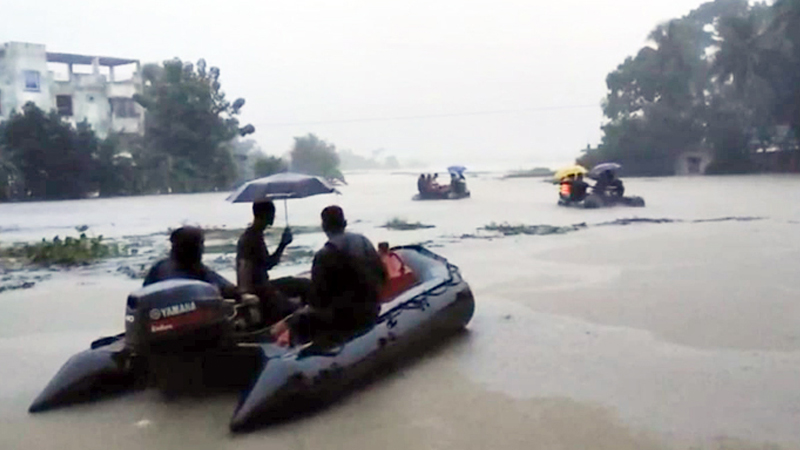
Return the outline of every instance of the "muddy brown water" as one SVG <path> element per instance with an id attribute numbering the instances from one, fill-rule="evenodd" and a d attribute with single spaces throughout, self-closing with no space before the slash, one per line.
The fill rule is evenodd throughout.
<path id="1" fill-rule="evenodd" d="M 435 250 L 459 265 L 477 297 L 477 311 L 465 334 L 398 367 L 321 411 L 241 436 L 230 436 L 226 426 L 238 398 L 234 395 L 167 399 L 151 390 L 34 415 L 26 414 L 27 406 L 65 360 L 96 337 L 121 331 L 124 297 L 140 283 L 101 265 L 57 273 L 30 289 L 0 293 L 0 449 L 209 448 L 432 448 L 651 449 L 692 448 L 737 449 L 800 448 L 800 276 L 800 180 L 792 177 L 756 177 L 629 179 L 628 190 L 647 199 L 647 208 L 585 211 L 555 207 L 555 188 L 535 179 L 500 180 L 490 176 L 468 179 L 473 198 L 456 202 L 412 202 L 414 175 L 370 174 L 352 175 L 341 196 L 318 197 L 289 203 L 290 223 L 314 226 L 320 208 L 334 202 L 344 206 L 352 228 L 374 239 L 400 243 L 432 241 Z M 185 222 L 233 228 L 247 223 L 247 206 L 225 204 L 223 193 L 37 204 L 0 205 L 0 243 L 41 238 L 87 222 L 91 231 L 113 237 L 159 233 Z M 499 237 L 476 229 L 490 223 L 567 225 L 586 221 L 588 228 L 561 235 Z M 426 230 L 394 231 L 378 227 L 394 216 L 437 226 Z M 591 226 L 630 217 L 672 218 L 676 223 Z M 314 233 L 297 236 L 296 245 L 318 246 L 324 238 Z M 308 269 L 303 264 L 279 268 L 275 275 Z M 696 223 L 694 219 L 759 218 Z M 463 234 L 482 235 L 482 239 L 460 238 Z"/>

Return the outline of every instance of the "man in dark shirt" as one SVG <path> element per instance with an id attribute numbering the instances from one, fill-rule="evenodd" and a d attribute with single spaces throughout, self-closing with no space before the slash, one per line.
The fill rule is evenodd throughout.
<path id="1" fill-rule="evenodd" d="M 316 254 L 313 260 L 311 290 L 308 300 L 308 306 L 290 318 L 288 324 L 297 341 L 308 341 L 324 335 L 334 339 L 342 338 L 369 327 L 374 323 L 380 312 L 379 293 L 386 280 L 386 270 L 373 244 L 363 235 L 345 232 L 346 222 L 342 209 L 337 206 L 330 206 L 321 211 L 322 227 L 329 240 Z"/>
<path id="2" fill-rule="evenodd" d="M 613 171 L 609 170 L 606 170 L 598 176 L 598 180 L 593 189 L 594 193 L 603 196 L 609 196 L 622 197 L 624 194 L 624 186 L 621 180 L 616 177 Z"/>
<path id="3" fill-rule="evenodd" d="M 261 311 L 265 324 L 271 324 L 292 313 L 299 306 L 289 301 L 290 297 L 305 297 L 307 293 L 309 282 L 298 278 L 286 277 L 270 281 L 268 271 L 279 263 L 285 249 L 293 240 L 292 234 L 289 228 L 284 229 L 280 243 L 274 253 L 270 254 L 264 241 L 263 232 L 274 223 L 275 207 L 273 201 L 255 202 L 252 208 L 254 217 L 252 225 L 246 229 L 239 239 L 237 245 L 236 267 L 237 271 L 237 283 L 241 292 L 255 295 L 259 297 L 262 311 Z"/>
<path id="4" fill-rule="evenodd" d="M 236 286 L 209 268 L 202 264 L 202 256 L 204 248 L 204 238 L 203 231 L 196 227 L 186 226 L 177 229 L 169 236 L 172 245 L 169 258 L 157 262 L 150 270 L 146 276 L 142 286 L 146 286 L 159 281 L 176 278 L 184 278 L 204 281 L 214 285 L 219 289 L 224 298 L 240 299 Z"/>
<path id="5" fill-rule="evenodd" d="M 582 174 L 577 174 L 575 178 L 572 182 L 572 186 L 570 194 L 570 201 L 579 202 L 585 199 L 587 195 L 587 191 L 590 185 L 584 181 Z"/>

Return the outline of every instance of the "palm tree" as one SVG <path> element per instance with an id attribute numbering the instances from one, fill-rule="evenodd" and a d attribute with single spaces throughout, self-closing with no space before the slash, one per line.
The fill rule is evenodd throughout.
<path id="1" fill-rule="evenodd" d="M 725 17 L 720 19 L 718 30 L 720 39 L 718 52 L 713 57 L 712 72 L 719 76 L 723 83 L 732 77 L 734 86 L 740 95 L 744 95 L 748 87 L 760 73 L 762 64 L 761 59 L 764 54 L 765 46 L 761 37 L 762 28 L 759 23 L 759 19 L 756 14 L 751 14 L 745 17 Z"/>
<path id="2" fill-rule="evenodd" d="M 714 55 L 710 73 L 716 76 L 714 87 L 716 100 L 721 100 L 731 111 L 738 110 L 744 124 L 753 135 L 757 134 L 755 130 L 770 128 L 773 124 L 772 113 L 775 103 L 775 91 L 768 81 L 768 76 L 774 63 L 774 52 L 770 44 L 770 40 L 764 36 L 769 23 L 769 9 L 764 5 L 755 5 L 746 15 L 721 17 L 718 26 L 718 50 Z"/>

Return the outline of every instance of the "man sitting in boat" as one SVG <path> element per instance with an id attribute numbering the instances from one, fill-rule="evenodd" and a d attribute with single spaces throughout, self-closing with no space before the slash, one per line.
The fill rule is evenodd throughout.
<path id="1" fill-rule="evenodd" d="M 418 190 L 421 195 L 423 195 L 427 193 L 428 187 L 428 182 L 426 177 L 425 174 L 421 174 L 418 180 Z"/>
<path id="2" fill-rule="evenodd" d="M 274 253 L 270 254 L 264 241 L 264 231 L 274 223 L 275 207 L 272 201 L 253 202 L 252 212 L 254 217 L 251 226 L 247 228 L 238 240 L 236 261 L 237 279 L 239 290 L 243 293 L 256 295 L 260 299 L 261 316 L 265 324 L 273 324 L 297 309 L 300 305 L 289 300 L 291 298 L 306 297 L 309 287 L 309 281 L 300 278 L 288 277 L 270 280 L 268 271 L 279 263 L 285 249 L 293 240 L 292 234 L 289 228 L 284 229 L 280 243 Z"/>
<path id="3" fill-rule="evenodd" d="M 173 231 L 170 236 L 171 248 L 169 257 L 157 262 L 146 275 L 143 286 L 147 286 L 156 282 L 176 278 L 194 279 L 207 282 L 216 286 L 224 298 L 240 299 L 237 287 L 220 275 L 202 263 L 202 256 L 204 249 L 204 234 L 201 228 L 185 226 Z"/>
<path id="4" fill-rule="evenodd" d="M 606 170 L 598 176 L 598 180 L 593 189 L 593 192 L 598 195 L 607 196 L 622 197 L 624 194 L 624 186 L 621 180 L 617 178 L 612 170 Z"/>
<path id="5" fill-rule="evenodd" d="M 575 203 L 583 201 L 586 197 L 589 184 L 584 181 L 582 174 L 579 173 L 574 175 L 570 175 L 561 180 L 560 187 L 560 202 L 565 203 Z"/>
<path id="6" fill-rule="evenodd" d="M 459 194 L 463 194 L 467 192 L 466 181 L 465 177 L 462 171 L 458 173 L 457 186 L 457 191 L 455 191 Z"/>
<path id="7" fill-rule="evenodd" d="M 437 180 L 438 178 L 438 173 L 434 173 L 431 182 L 430 188 L 433 193 L 442 194 L 447 194 L 450 190 L 450 185 L 440 185 Z"/>
<path id="8" fill-rule="evenodd" d="M 273 328 L 273 336 L 283 335 L 288 327 L 295 342 L 307 342 L 321 337 L 334 339 L 341 338 L 371 327 L 375 323 L 380 311 L 380 293 L 387 277 L 385 268 L 373 244 L 362 235 L 345 231 L 347 223 L 341 208 L 337 206 L 328 206 L 321 213 L 322 227 L 329 240 L 316 254 L 313 260 L 311 288 L 307 306 Z"/>
<path id="9" fill-rule="evenodd" d="M 589 184 L 584 181 L 583 175 L 579 173 L 575 177 L 571 184 L 571 201 L 576 202 L 582 201 L 586 198 Z"/>
<path id="10" fill-rule="evenodd" d="M 450 191 L 456 194 L 464 194 L 466 191 L 466 183 L 464 177 L 465 176 L 461 173 L 450 172 L 451 178 Z"/>
<path id="11" fill-rule="evenodd" d="M 570 175 L 567 177 L 565 177 L 560 180 L 559 189 L 559 202 L 569 202 L 571 198 L 572 186 L 571 182 L 575 175 Z"/>

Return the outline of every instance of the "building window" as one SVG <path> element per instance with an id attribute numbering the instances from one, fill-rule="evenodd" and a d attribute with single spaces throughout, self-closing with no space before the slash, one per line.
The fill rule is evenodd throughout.
<path id="1" fill-rule="evenodd" d="M 60 116 L 73 116 L 73 107 L 72 96 L 68 95 L 56 95 L 56 103 L 57 111 Z"/>
<path id="2" fill-rule="evenodd" d="M 25 90 L 28 91 L 39 92 L 41 87 L 40 86 L 40 72 L 36 71 L 27 70 L 22 73 L 24 74 Z"/>
<path id="3" fill-rule="evenodd" d="M 136 108 L 136 102 L 131 98 L 119 97 L 109 98 L 112 113 L 115 117 L 122 118 L 139 118 L 139 113 Z"/>

